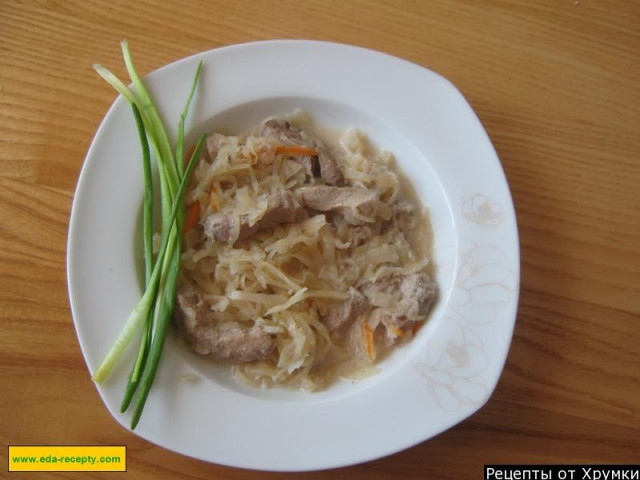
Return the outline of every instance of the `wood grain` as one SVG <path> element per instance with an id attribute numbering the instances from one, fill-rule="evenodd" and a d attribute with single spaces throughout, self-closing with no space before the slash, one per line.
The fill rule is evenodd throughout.
<path id="1" fill-rule="evenodd" d="M 75 335 L 67 298 L 65 265 L 67 229 L 73 191 L 88 146 L 115 94 L 90 69 L 97 60 L 123 75 L 117 42 L 125 37 L 133 47 L 142 74 L 190 54 L 228 44 L 275 38 L 308 38 L 354 44 L 400 56 L 441 73 L 458 86 L 479 115 L 498 151 L 513 193 L 521 239 L 522 286 L 516 331 L 504 375 L 490 402 L 473 417 L 432 440 L 393 456 L 333 472 L 303 473 L 295 478 L 481 478 L 483 463 L 631 463 L 640 461 L 640 122 L 640 2 L 579 0 L 287 1 L 184 2 L 124 1 L 0 1 L 0 317 L 5 332 L 0 338 L 0 419 L 2 444 L 127 444 L 129 478 L 254 479 L 257 473 L 203 463 L 159 448 L 126 432 L 109 416 L 90 380 Z M 58 473 L 46 478 L 76 478 L 72 473 Z M 282 478 L 291 476 L 268 472 L 260 478 Z M 86 478 L 110 478 L 109 474 L 89 473 Z M 7 448 L 0 448 L 5 463 Z"/>

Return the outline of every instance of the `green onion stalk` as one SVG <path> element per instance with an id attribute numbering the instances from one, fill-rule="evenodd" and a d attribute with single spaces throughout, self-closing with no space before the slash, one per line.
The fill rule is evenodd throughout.
<path id="1" fill-rule="evenodd" d="M 131 426 L 134 430 L 140 418 L 158 368 L 175 303 L 181 252 L 181 244 L 184 216 L 182 205 L 185 189 L 205 141 L 205 135 L 201 136 L 185 168 L 184 147 L 184 126 L 202 69 L 202 61 L 198 64 L 187 100 L 179 120 L 175 154 L 158 112 L 142 80 L 136 72 L 127 42 L 123 41 L 121 45 L 125 64 L 132 83 L 132 88 L 128 87 L 106 68 L 100 65 L 94 65 L 95 70 L 130 103 L 141 143 L 144 187 L 143 202 L 143 240 L 145 271 L 145 288 L 141 299 L 132 312 L 112 347 L 94 374 L 92 379 L 97 383 L 103 382 L 121 358 L 127 346 L 138 332 L 142 332 L 138 353 L 130 373 L 121 407 L 124 413 L 135 399 Z M 152 147 L 160 179 L 162 220 L 161 225 L 161 245 L 155 259 L 152 246 L 153 190 L 150 143 Z"/>

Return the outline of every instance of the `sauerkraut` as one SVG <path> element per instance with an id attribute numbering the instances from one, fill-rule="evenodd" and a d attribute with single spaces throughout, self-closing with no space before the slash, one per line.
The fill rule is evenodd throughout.
<path id="1" fill-rule="evenodd" d="M 427 213 L 399 172 L 390 153 L 372 149 L 364 136 L 353 128 L 342 133 L 336 143 L 318 135 L 306 116 L 299 113 L 287 118 L 276 117 L 265 120 L 256 130 L 236 136 L 213 133 L 208 140 L 208 152 L 196 167 L 185 200 L 185 209 L 198 220 L 185 233 L 175 316 L 178 332 L 197 353 L 230 365 L 236 375 L 249 384 L 262 386 L 285 385 L 309 391 L 322 389 L 338 377 L 352 375 L 375 364 L 395 346 L 412 338 L 426 320 L 437 290 L 429 274 L 430 228 Z"/>

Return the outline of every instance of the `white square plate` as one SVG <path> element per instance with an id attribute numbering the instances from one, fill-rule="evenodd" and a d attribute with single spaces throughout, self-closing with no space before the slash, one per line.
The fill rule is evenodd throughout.
<path id="1" fill-rule="evenodd" d="M 287 114 L 298 108 L 306 110 L 317 123 L 334 128 L 358 127 L 378 146 L 392 151 L 430 211 L 435 240 L 434 252 L 439 298 L 426 325 L 415 339 L 398 349 L 380 364 L 380 374 L 359 382 L 342 381 L 319 393 L 304 393 L 281 389 L 260 390 L 240 384 L 224 369 L 186 352 L 169 336 L 157 376 L 136 434 L 168 449 L 211 462 L 245 468 L 284 471 L 314 470 L 355 464 L 397 452 L 432 437 L 474 413 L 488 400 L 499 378 L 508 352 L 516 316 L 519 282 L 519 254 L 517 229 L 511 196 L 500 162 L 479 120 L 458 90 L 444 78 L 415 64 L 377 52 L 339 44 L 305 41 L 269 41 L 232 46 L 201 53 L 159 69 L 144 78 L 165 120 L 178 121 L 198 61 L 204 61 L 203 75 L 188 123 L 189 142 L 217 125 L 240 133 L 272 114 Z M 143 181 L 139 142 L 129 105 L 119 97 L 105 116 L 86 157 L 74 199 L 68 242 L 68 282 L 75 327 L 90 372 L 94 372 L 141 295 L 139 233 Z M 118 411 L 135 348 L 131 348 L 127 358 L 97 390 L 115 419 L 127 428 L 129 416 Z M 185 383 L 185 374 L 200 380 Z"/>

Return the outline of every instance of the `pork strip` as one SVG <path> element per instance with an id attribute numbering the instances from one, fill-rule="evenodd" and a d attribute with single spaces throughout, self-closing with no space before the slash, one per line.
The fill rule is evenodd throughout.
<path id="1" fill-rule="evenodd" d="M 322 141 L 312 135 L 308 132 L 292 125 L 287 121 L 281 118 L 272 118 L 265 121 L 261 128 L 261 135 L 273 139 L 282 144 L 308 147 L 318 151 L 318 159 L 320 170 L 320 176 L 325 182 L 332 185 L 339 184 L 342 180 L 342 175 L 334 158 L 328 152 Z"/>
<path id="2" fill-rule="evenodd" d="M 323 319 L 324 323 L 330 331 L 336 331 L 352 324 L 358 316 L 365 312 L 369 307 L 365 296 L 354 288 L 350 288 L 349 294 L 349 298 L 341 302 L 335 304 L 331 306 L 327 314 Z"/>
<path id="3" fill-rule="evenodd" d="M 263 216 L 251 226 L 249 222 L 249 215 L 234 215 L 233 211 L 221 212 L 210 215 L 205 219 L 204 226 L 205 235 L 211 240 L 231 243 L 248 238 L 259 230 L 271 228 L 284 223 L 293 223 L 297 221 L 302 210 L 289 190 L 270 194 L 267 198 L 267 208 Z M 240 225 L 236 228 L 235 223 L 239 217 Z"/>
<path id="4" fill-rule="evenodd" d="M 302 202 L 305 207 L 324 212 L 335 211 L 342 213 L 350 224 L 361 224 L 364 222 L 350 214 L 356 212 L 365 217 L 371 217 L 375 216 L 377 203 L 377 196 L 375 192 L 362 187 L 337 187 L 322 185 L 306 187 L 298 189 Z"/>
<path id="5" fill-rule="evenodd" d="M 374 328 L 381 323 L 386 326 L 388 335 L 386 339 L 387 346 L 394 343 L 397 338 L 395 331 L 403 328 L 412 323 L 425 321 L 428 313 L 436 297 L 436 285 L 427 273 L 417 273 L 405 275 L 395 275 L 391 277 L 379 280 L 374 283 L 367 283 L 362 286 L 361 290 L 369 300 L 375 297 L 375 293 L 383 293 L 391 295 L 397 300 L 393 308 L 378 307 L 371 312 L 370 322 Z"/>
<path id="6" fill-rule="evenodd" d="M 246 363 L 263 359 L 269 356 L 275 347 L 274 339 L 260 327 L 255 326 L 251 328 L 241 327 L 231 322 L 221 323 L 216 323 L 212 317 L 212 313 L 207 308 L 199 291 L 190 286 L 182 286 L 177 293 L 176 310 L 175 316 L 180 329 L 195 352 L 201 355 L 209 356 L 216 359 L 238 363 Z"/>

